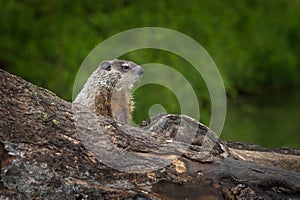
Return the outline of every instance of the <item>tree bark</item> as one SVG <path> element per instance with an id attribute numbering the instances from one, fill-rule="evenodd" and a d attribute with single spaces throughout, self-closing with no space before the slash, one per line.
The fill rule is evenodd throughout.
<path id="1" fill-rule="evenodd" d="M 168 114 L 155 116 L 136 127 L 118 124 L 112 119 L 97 116 L 78 105 L 74 105 L 61 99 L 48 90 L 38 87 L 0 69 L 0 156 L 1 166 L 0 199 L 300 199 L 300 150 L 290 148 L 268 149 L 255 145 L 222 141 L 207 127 L 193 119 L 183 115 L 172 115 Z"/>

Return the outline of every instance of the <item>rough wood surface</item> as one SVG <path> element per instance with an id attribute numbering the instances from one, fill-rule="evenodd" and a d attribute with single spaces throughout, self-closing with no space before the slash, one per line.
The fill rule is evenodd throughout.
<path id="1" fill-rule="evenodd" d="M 79 105 L 74 105 L 59 98 L 49 91 L 38 87 L 0 69 L 0 150 L 1 168 L 0 199 L 300 199 L 300 150 L 288 148 L 274 149 L 267 149 L 249 144 L 220 141 L 211 130 L 197 121 L 186 116 L 174 115 L 159 115 L 144 122 L 139 127 L 121 126 L 107 118 L 97 118 Z M 196 127 L 195 138 L 191 138 Z M 131 155 L 130 159 L 123 155 Z"/>

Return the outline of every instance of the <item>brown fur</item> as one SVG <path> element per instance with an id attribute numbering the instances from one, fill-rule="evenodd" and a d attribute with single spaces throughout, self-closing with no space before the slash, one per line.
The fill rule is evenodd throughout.
<path id="1" fill-rule="evenodd" d="M 130 90 L 135 82 L 141 77 L 144 71 L 141 67 L 134 63 L 129 61 L 120 60 L 104 61 L 97 69 L 89 78 L 87 82 L 82 90 L 78 95 L 74 102 L 80 103 L 87 106 L 90 110 L 95 111 L 96 114 L 113 118 L 118 122 L 127 124 L 131 122 L 132 117 L 132 113 L 134 109 L 134 102 Z"/>

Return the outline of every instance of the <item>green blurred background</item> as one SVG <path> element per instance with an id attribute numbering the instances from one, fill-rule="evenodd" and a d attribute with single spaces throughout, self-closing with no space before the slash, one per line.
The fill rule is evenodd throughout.
<path id="1" fill-rule="evenodd" d="M 47 88 L 66 100 L 71 101 L 74 80 L 80 64 L 91 50 L 102 41 L 113 35 L 132 28 L 150 26 L 164 27 L 179 31 L 197 40 L 209 53 L 217 65 L 223 77 L 228 97 L 228 107 L 226 123 L 221 138 L 227 140 L 251 142 L 268 147 L 290 146 L 300 148 L 300 125 L 299 120 L 300 108 L 299 104 L 300 100 L 299 88 L 300 84 L 300 0 L 251 0 L 229 1 L 198 0 L 182 1 L 177 0 L 165 1 L 160 0 L 144 1 L 70 1 L 0 0 L 0 53 L 0 67 L 17 75 L 39 86 Z M 184 60 L 170 53 L 152 49 L 135 51 L 127 54 L 121 58 L 132 60 L 140 64 L 155 62 L 171 66 L 182 73 L 191 83 L 200 103 L 201 115 L 201 121 L 209 125 L 210 113 L 210 99 L 204 82 Z M 153 104 L 161 104 L 168 113 L 178 113 L 180 109 L 177 101 L 173 94 L 166 88 L 156 85 L 147 85 L 135 91 L 136 107 L 134 118 L 137 123 L 148 117 L 149 110 Z"/>

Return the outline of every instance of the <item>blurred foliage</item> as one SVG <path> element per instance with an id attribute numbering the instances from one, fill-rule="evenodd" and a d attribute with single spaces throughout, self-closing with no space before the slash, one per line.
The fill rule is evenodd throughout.
<path id="1" fill-rule="evenodd" d="M 0 31 L 0 61 L 1 67 L 26 79 L 40 86 L 50 89 L 66 100 L 71 100 L 73 83 L 77 70 L 87 54 L 103 40 L 117 33 L 136 27 L 153 26 L 164 27 L 176 30 L 188 35 L 198 41 L 209 53 L 216 63 L 223 77 L 228 94 L 234 96 L 241 92 L 251 93 L 265 89 L 288 87 L 300 84 L 300 0 L 280 0 L 272 1 L 268 0 L 214 1 L 200 1 L 196 0 L 186 1 L 175 0 L 169 1 L 156 0 L 150 1 L 131 1 L 127 0 L 113 1 L 67 1 L 0 0 L 0 18 L 1 22 Z M 210 106 L 209 96 L 202 78 L 195 75 L 192 68 L 185 68 L 180 71 L 182 65 L 189 64 L 176 56 L 154 50 L 143 50 L 139 52 L 133 52 L 123 56 L 140 64 L 150 62 L 163 63 L 174 67 L 190 80 L 198 96 L 201 108 L 208 114 Z M 143 109 L 159 100 L 166 100 L 168 112 L 178 113 L 177 102 L 171 93 L 165 92 L 160 99 L 155 96 L 166 89 L 148 88 L 147 93 L 136 91 L 137 106 L 142 103 L 144 107 L 136 112 L 137 122 L 146 117 Z M 209 119 L 204 117 L 204 121 Z"/>
<path id="2" fill-rule="evenodd" d="M 226 121 L 224 128 L 220 137 L 225 140 L 246 141 L 250 143 L 258 144 L 265 147 L 278 147 L 287 146 L 296 148 L 300 148 L 300 125 L 299 121 L 300 101 L 300 93 L 296 90 L 286 90 L 279 93 L 270 92 L 266 92 L 263 94 L 259 94 L 251 96 L 242 96 L 230 100 L 228 104 L 228 109 L 231 112 L 227 112 Z"/>

